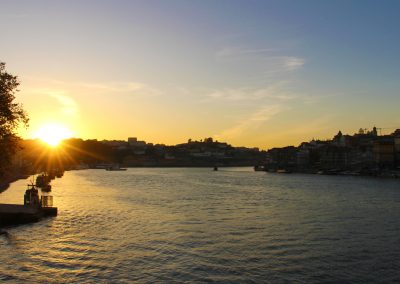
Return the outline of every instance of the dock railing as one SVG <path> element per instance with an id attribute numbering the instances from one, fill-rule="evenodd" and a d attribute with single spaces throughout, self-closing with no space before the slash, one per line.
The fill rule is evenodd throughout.
<path id="1" fill-rule="evenodd" d="M 41 206 L 44 207 L 53 207 L 53 196 L 49 195 L 42 195 L 41 200 Z"/>

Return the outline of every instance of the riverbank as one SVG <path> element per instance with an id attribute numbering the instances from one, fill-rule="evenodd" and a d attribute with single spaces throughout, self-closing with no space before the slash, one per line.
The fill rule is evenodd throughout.
<path id="1" fill-rule="evenodd" d="M 22 173 L 18 171 L 12 171 L 2 176 L 0 182 L 0 193 L 8 189 L 11 183 L 16 181 L 20 179 L 25 179 L 27 178 L 32 174 Z"/>
<path id="2" fill-rule="evenodd" d="M 256 171 L 263 171 L 271 173 L 284 173 L 288 174 L 292 173 L 309 174 L 323 175 L 351 176 L 369 177 L 384 178 L 400 178 L 400 170 L 385 170 L 363 171 L 350 171 L 328 170 L 290 170 L 282 169 L 284 170 L 259 169 L 255 168 Z"/>

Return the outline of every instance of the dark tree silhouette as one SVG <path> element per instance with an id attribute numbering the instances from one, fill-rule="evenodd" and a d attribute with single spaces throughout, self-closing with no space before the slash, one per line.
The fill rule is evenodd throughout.
<path id="1" fill-rule="evenodd" d="M 17 77 L 8 73 L 5 68 L 5 63 L 0 62 L 0 177 L 3 176 L 11 161 L 12 156 L 15 152 L 18 146 L 18 142 L 19 138 L 16 133 L 18 126 L 22 124 L 27 127 L 29 119 L 25 111 L 23 110 L 22 105 L 14 102 L 15 95 L 18 91 L 19 81 Z"/>

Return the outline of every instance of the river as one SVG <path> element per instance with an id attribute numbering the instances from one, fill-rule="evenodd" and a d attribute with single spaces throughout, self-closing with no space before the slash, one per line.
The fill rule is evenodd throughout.
<path id="1" fill-rule="evenodd" d="M 59 213 L 58 217 L 45 219 L 37 223 L 8 228 L 8 236 L 0 236 L 0 280 L 27 283 L 152 283 L 212 282 L 229 283 L 400 283 L 400 180 L 359 177 L 309 175 L 299 174 L 274 174 L 254 171 L 250 168 L 221 168 L 217 171 L 207 168 L 131 168 L 126 171 L 87 170 L 66 172 L 63 178 L 52 181 L 54 201 Z M 0 195 L 0 203 L 22 203 L 27 180 L 19 180 Z"/>

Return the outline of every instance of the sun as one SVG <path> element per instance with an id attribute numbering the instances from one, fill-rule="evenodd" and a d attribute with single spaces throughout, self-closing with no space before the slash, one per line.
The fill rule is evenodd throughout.
<path id="1" fill-rule="evenodd" d="M 40 127 L 36 132 L 34 136 L 34 138 L 38 138 L 49 145 L 53 147 L 57 146 L 62 140 L 72 137 L 73 135 L 72 131 L 65 127 L 65 126 L 58 124 L 50 123 L 52 124 L 46 124 Z"/>

